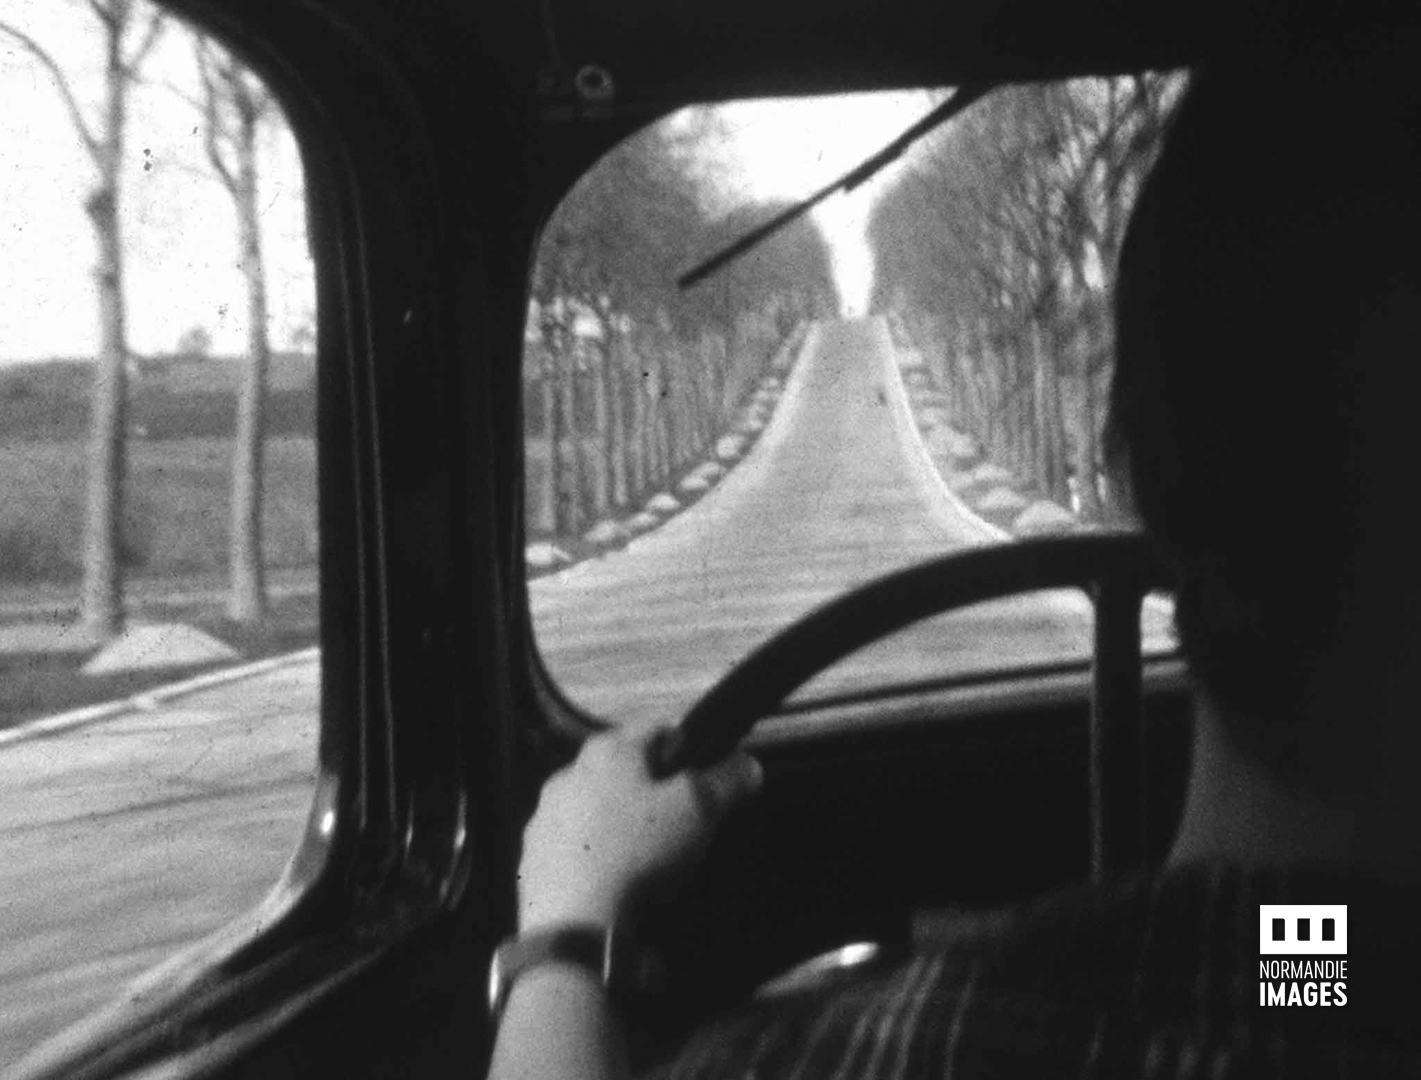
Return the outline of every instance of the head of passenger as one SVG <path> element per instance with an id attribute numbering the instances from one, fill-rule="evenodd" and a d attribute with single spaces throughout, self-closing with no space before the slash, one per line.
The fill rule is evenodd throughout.
<path id="1" fill-rule="evenodd" d="M 1317 787 L 1364 785 L 1378 747 L 1393 746 L 1397 724 L 1421 730 L 1421 307 L 1421 111 L 1415 34 L 1352 29 L 1281 44 L 1272 58 L 1255 48 L 1240 62 L 1221 61 L 1197 74 L 1135 208 L 1120 263 L 1116 296 L 1117 361 L 1108 444 L 1130 480 L 1137 512 L 1177 574 L 1177 629 L 1195 677 L 1236 749 L 1287 782 Z"/>

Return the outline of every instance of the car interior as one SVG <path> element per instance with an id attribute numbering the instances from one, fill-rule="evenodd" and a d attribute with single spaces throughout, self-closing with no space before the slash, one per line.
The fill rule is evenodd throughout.
<path id="1" fill-rule="evenodd" d="M 322 682 L 318 780 L 303 840 L 280 882 L 259 907 L 167 964 L 136 993 L 31 1052 L 10 1076 L 470 1076 L 486 1071 L 494 1031 L 486 1009 L 488 958 L 514 927 L 518 839 L 543 781 L 616 714 L 585 706 L 540 645 L 527 553 L 523 354 L 533 269 L 548 220 L 574 183 L 617 143 L 681 109 L 737 100 L 921 88 L 992 88 L 1079 77 L 1187 70 L 1269 28 L 1286 6 L 903 0 L 725 0 L 713 5 L 563 0 L 516 4 L 181 0 L 171 7 L 238 51 L 279 97 L 302 150 L 316 278 Z M 636 940 L 657 958 L 660 978 L 628 1015 L 637 1064 L 668 1055 L 696 1021 L 729 1007 L 799 962 L 850 943 L 875 942 L 891 953 L 967 917 L 1161 857 L 1178 822 L 1188 771 L 1191 696 L 1183 662 L 1169 649 L 1142 652 L 1141 608 L 1169 579 L 1138 537 L 1116 529 L 945 552 L 836 594 L 780 627 L 695 692 L 657 751 L 663 772 L 708 761 L 744 740 L 766 768 L 763 796 L 725 824 L 694 878 L 639 912 Z M 913 683 L 798 696 L 794 692 L 849 654 L 921 620 L 986 600 L 1056 588 L 1081 591 L 1093 607 L 1093 656 L 994 670 L 916 670 Z M 619 643 L 611 628 L 601 662 L 615 680 Z M 886 147 L 902 132 L 887 127 L 874 140 Z"/>

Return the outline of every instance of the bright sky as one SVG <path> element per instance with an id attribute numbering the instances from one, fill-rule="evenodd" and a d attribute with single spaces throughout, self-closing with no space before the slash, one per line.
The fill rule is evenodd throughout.
<path id="1" fill-rule="evenodd" d="M 177 28 L 167 34 L 144 68 L 148 83 L 132 93 L 123 199 L 130 345 L 141 354 L 169 351 L 188 328 L 206 327 L 218 352 L 239 352 L 245 338 L 245 295 L 237 267 L 235 214 L 230 199 L 207 169 L 197 112 L 162 83 L 179 86 L 195 97 L 197 84 L 190 35 Z M 94 354 L 97 317 L 92 271 L 96 244 L 82 205 L 95 173 L 48 74 L 24 50 L 0 33 L 0 203 L 0 363 Z M 720 109 L 734 133 L 730 151 L 738 164 L 745 196 L 795 199 L 808 194 L 878 150 L 932 106 L 926 91 L 737 103 Z M 267 132 L 263 176 L 263 238 L 268 264 L 272 340 L 280 348 L 313 311 L 312 268 L 306 248 L 300 167 L 291 135 L 275 125 Z M 30 33 L 73 76 L 77 93 L 91 117 L 99 113 L 101 38 L 86 4 L 46 0 L 0 0 L 0 20 Z M 842 304 L 851 315 L 865 309 L 872 280 L 872 257 L 864 235 L 868 209 L 896 169 L 891 167 L 852 194 L 830 199 L 814 214 L 832 249 Z"/>
<path id="2" fill-rule="evenodd" d="M 897 91 L 812 98 L 753 101 L 722 106 L 717 109 L 734 133 L 732 151 L 742 172 L 741 181 L 747 197 L 795 199 L 809 195 L 874 154 L 933 107 L 928 91 Z M 872 285 L 873 257 L 865 233 L 873 200 L 893 182 L 901 163 L 888 166 L 872 180 L 850 193 L 832 196 L 815 211 L 814 218 L 830 245 L 844 314 L 859 315 L 866 309 Z"/>
<path id="3" fill-rule="evenodd" d="M 41 66 L 6 36 L 0 38 L 0 223 L 0 362 L 93 355 L 97 336 L 96 295 L 91 277 L 96 243 L 82 203 L 96 176 L 52 81 Z M 207 170 L 197 111 L 170 90 L 154 85 L 134 89 L 123 197 L 130 346 L 140 353 L 170 351 L 183 331 L 199 325 L 211 332 L 217 352 L 240 351 L 245 337 L 245 295 L 237 264 L 235 208 L 226 192 Z M 269 281 L 273 343 L 285 347 L 293 329 L 312 314 L 314 299 L 312 268 L 306 248 L 304 205 L 299 162 L 289 134 L 274 127 L 266 135 L 262 225 Z M 75 78 L 75 90 L 91 117 L 99 113 L 101 39 L 87 5 L 43 0 L 0 0 L 0 20 L 28 32 Z M 176 84 L 192 95 L 197 87 L 190 35 L 175 29 L 164 37 L 144 70 L 150 81 Z"/>

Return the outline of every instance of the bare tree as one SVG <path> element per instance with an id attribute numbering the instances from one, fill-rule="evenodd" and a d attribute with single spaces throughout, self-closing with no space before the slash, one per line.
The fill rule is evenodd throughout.
<path id="1" fill-rule="evenodd" d="M 1097 390 L 1113 356 L 1108 313 L 1116 259 L 1128 214 L 1183 84 L 1182 75 L 1143 75 L 1013 87 L 994 95 L 924 144 L 915 169 L 908 171 L 876 206 L 871 231 L 878 257 L 876 305 L 911 314 L 914 332 L 928 352 L 935 380 L 946 393 L 952 422 L 971 434 L 984 452 L 1046 498 L 1070 505 L 1072 480 L 1080 514 L 1089 521 L 1106 517 L 1099 482 L 1104 397 Z"/>
<path id="2" fill-rule="evenodd" d="M 213 171 L 233 200 L 236 212 L 240 265 L 247 294 L 248 338 L 246 361 L 238 398 L 232 468 L 233 477 L 229 542 L 229 615 L 241 622 L 261 618 L 267 603 L 262 551 L 264 396 L 271 351 L 268 330 L 268 291 L 261 243 L 258 192 L 258 141 L 262 125 L 277 107 L 265 85 L 241 63 L 204 37 L 196 38 L 195 53 L 201 82 L 205 151 Z"/>
<path id="3" fill-rule="evenodd" d="M 124 263 L 120 213 L 124 136 L 130 96 L 142 66 L 164 30 L 162 13 L 142 0 L 87 0 L 87 6 L 101 29 L 104 80 L 101 104 L 92 115 L 82 106 L 74 90 L 75 73 L 65 70 L 48 49 L 18 27 L 0 22 L 0 34 L 12 40 L 46 71 L 62 100 L 75 132 L 93 164 L 96 178 L 84 205 L 98 243 L 94 274 L 98 291 L 99 344 L 93 387 L 81 606 L 83 631 L 96 638 L 112 637 L 121 628 L 123 617 L 120 541 L 122 521 L 126 387 L 128 352 L 124 298 Z"/>
<path id="4" fill-rule="evenodd" d="M 572 537 L 660 491 L 724 432 L 734 408 L 750 393 L 799 317 L 810 317 L 833 303 L 833 277 L 827 250 L 813 225 L 801 221 L 686 293 L 674 286 L 677 276 L 772 215 L 778 206 L 749 205 L 713 213 L 704 194 L 715 183 L 717 114 L 703 111 L 686 130 L 655 129 L 623 143 L 577 184 L 548 223 L 534 276 L 532 309 L 537 312 L 525 375 L 530 432 L 539 432 L 548 458 L 547 481 L 531 494 L 530 527 Z"/>

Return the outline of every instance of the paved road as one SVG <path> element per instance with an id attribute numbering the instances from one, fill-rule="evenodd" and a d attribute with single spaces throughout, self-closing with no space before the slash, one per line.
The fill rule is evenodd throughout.
<path id="1" fill-rule="evenodd" d="M 278 879 L 301 828 L 312 788 L 316 746 L 317 664 L 313 661 L 184 697 L 162 707 L 0 749 L 0 1064 L 117 994 L 127 979 L 208 933 L 256 901 Z M 533 599 L 540 644 L 553 673 L 575 697 L 598 713 L 635 721 L 676 715 L 752 644 L 828 597 L 886 571 L 983 539 L 979 526 L 946 503 L 911 451 L 912 430 L 896 398 L 890 339 L 880 322 L 827 324 L 812 331 L 774 418 L 750 455 L 706 499 L 625 550 L 534 583 Z M 1082 606 L 1054 596 L 999 605 L 914 631 L 894 648 L 876 651 L 837 675 L 839 683 L 912 676 L 966 665 L 1009 663 L 1029 655 L 1078 655 L 1087 643 Z"/>
<path id="2" fill-rule="evenodd" d="M 739 657 L 780 627 L 848 588 L 898 568 L 986 540 L 981 525 L 946 501 L 910 441 L 917 438 L 901 400 L 890 336 L 882 320 L 821 324 L 812 330 L 770 426 L 747 458 L 697 505 L 621 551 L 533 582 L 532 605 L 538 642 L 550 672 L 574 700 L 601 716 L 639 722 L 676 717 Z M 1090 623 L 1083 603 L 1054 594 L 988 605 L 925 623 L 858 657 L 812 687 L 817 691 L 1035 660 L 1087 655 Z"/>
<path id="3" fill-rule="evenodd" d="M 295 846 L 311 798 L 315 769 L 318 664 L 311 660 L 256 678 L 194 694 L 156 709 L 0 748 L 0 1067 L 62 1027 L 112 999 L 129 979 L 194 942 L 251 906 L 276 882 Z"/>

